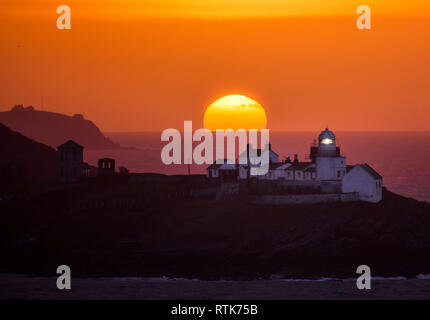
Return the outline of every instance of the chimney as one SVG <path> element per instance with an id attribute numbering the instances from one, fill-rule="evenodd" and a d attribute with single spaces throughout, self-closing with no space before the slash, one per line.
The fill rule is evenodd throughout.
<path id="1" fill-rule="evenodd" d="M 251 146 L 249 142 L 247 145 L 247 155 L 249 155 L 250 148 Z"/>
<path id="2" fill-rule="evenodd" d="M 287 163 L 291 163 L 291 159 L 290 156 L 288 156 L 285 161 Z"/>
<path id="3" fill-rule="evenodd" d="M 296 153 L 294 156 L 294 163 L 298 163 L 299 162 L 298 157 L 298 156 Z"/>

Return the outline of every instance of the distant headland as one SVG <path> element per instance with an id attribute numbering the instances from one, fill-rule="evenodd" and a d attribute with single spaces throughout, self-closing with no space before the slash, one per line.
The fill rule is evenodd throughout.
<path id="1" fill-rule="evenodd" d="M 69 116 L 62 114 L 37 110 L 31 106 L 25 107 L 22 105 L 15 105 L 10 111 L 0 112 L 0 122 L 13 130 L 21 133 L 29 138 L 47 145 L 56 148 L 61 144 L 71 139 L 82 145 L 88 149 L 117 149 L 121 146 L 106 138 L 100 130 L 92 121 L 85 119 L 83 115 L 77 113 L 73 116 Z"/>

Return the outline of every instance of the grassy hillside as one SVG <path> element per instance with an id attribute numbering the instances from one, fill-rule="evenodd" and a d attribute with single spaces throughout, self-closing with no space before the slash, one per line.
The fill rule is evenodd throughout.
<path id="1" fill-rule="evenodd" d="M 137 181 L 119 182 L 100 185 L 95 182 L 57 191 L 25 203 L 11 204 L 3 208 L 3 223 L 0 228 L 3 257 L 1 264 L 9 270 L 35 274 L 52 274 L 60 263 L 70 265 L 75 275 L 86 276 L 126 275 L 187 277 L 212 279 L 225 278 L 237 279 L 267 277 L 273 274 L 283 274 L 288 277 L 318 278 L 322 276 L 341 277 L 354 277 L 357 265 L 368 264 L 375 275 L 394 276 L 414 276 L 420 273 L 430 273 L 430 204 L 416 201 L 385 191 L 383 202 L 375 204 L 361 202 L 288 206 L 262 206 L 252 205 L 243 200 L 219 202 L 214 200 L 214 185 L 203 177 L 143 175 Z"/>
<path id="2" fill-rule="evenodd" d="M 59 176 L 57 153 L 54 149 L 30 139 L 17 132 L 11 130 L 7 127 L 0 123 L 0 185 L 9 184 L 19 184 L 39 182 L 50 182 L 58 180 Z"/>

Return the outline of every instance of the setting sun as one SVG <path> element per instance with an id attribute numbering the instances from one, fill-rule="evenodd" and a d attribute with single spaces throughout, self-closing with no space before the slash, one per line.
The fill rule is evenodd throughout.
<path id="1" fill-rule="evenodd" d="M 265 112 L 262 106 L 257 102 L 245 96 L 236 94 L 234 95 L 229 95 L 218 99 L 208 106 L 204 115 L 204 128 L 214 131 L 217 129 L 247 129 L 245 130 L 254 129 L 265 129 L 267 124 L 267 120 Z"/>

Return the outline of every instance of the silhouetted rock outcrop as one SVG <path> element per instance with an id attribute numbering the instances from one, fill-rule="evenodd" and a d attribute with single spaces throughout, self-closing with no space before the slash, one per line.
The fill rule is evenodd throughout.
<path id="1" fill-rule="evenodd" d="M 53 149 L 45 145 L 32 140 L 17 132 L 11 130 L 7 127 L 0 123 L 0 180 L 2 184 L 33 182 L 44 182 L 55 181 L 59 179 L 57 152 Z"/>
<path id="2" fill-rule="evenodd" d="M 0 122 L 12 129 L 17 131 L 30 138 L 55 148 L 66 141 L 71 140 L 75 141 L 80 144 L 89 149 L 112 149 L 119 148 L 119 145 L 114 143 L 109 139 L 105 137 L 99 129 L 92 121 L 84 119 L 82 115 L 77 114 L 71 117 L 63 114 L 35 110 L 32 106 L 25 108 L 21 105 L 17 105 L 9 111 L 4 112 L 0 112 Z"/>

